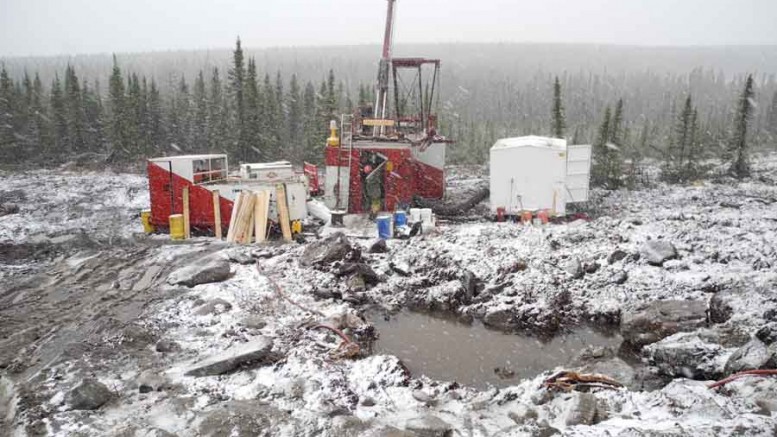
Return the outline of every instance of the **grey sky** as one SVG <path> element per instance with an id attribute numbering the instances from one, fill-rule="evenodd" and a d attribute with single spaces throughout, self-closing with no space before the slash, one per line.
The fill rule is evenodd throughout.
<path id="1" fill-rule="evenodd" d="M 238 33 L 248 47 L 380 43 L 386 0 L 0 0 L 0 56 L 40 55 L 215 48 L 231 47 Z M 400 43 L 423 42 L 552 42 L 674 45 L 777 44 L 777 0 L 398 0 L 396 41 Z"/>

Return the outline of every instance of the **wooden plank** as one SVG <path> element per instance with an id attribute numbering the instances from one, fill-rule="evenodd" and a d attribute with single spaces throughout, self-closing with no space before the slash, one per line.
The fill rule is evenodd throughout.
<path id="1" fill-rule="evenodd" d="M 266 241 L 267 235 L 267 225 L 270 197 L 270 192 L 266 191 L 260 191 L 255 194 L 257 194 L 257 198 L 255 206 L 255 228 L 256 242 L 259 243 Z"/>
<path id="2" fill-rule="evenodd" d="M 184 238 L 189 240 L 190 236 L 190 216 L 189 193 L 189 187 L 184 185 L 182 195 L 183 201 L 183 209 L 184 231 Z"/>
<path id="3" fill-rule="evenodd" d="M 250 211 L 250 217 L 247 223 L 246 236 L 244 243 L 249 245 L 252 241 L 254 232 L 256 215 L 255 212 L 255 208 L 257 197 L 257 193 L 252 193 L 253 205 Z"/>
<path id="4" fill-rule="evenodd" d="M 235 242 L 244 244 L 247 243 L 249 227 L 253 225 L 252 219 L 255 200 L 255 195 L 250 192 L 244 192 L 243 199 L 242 197 L 240 211 L 236 223 Z"/>
<path id="5" fill-rule="evenodd" d="M 256 205 L 254 214 L 256 218 L 255 222 L 256 226 L 256 241 L 258 244 L 267 240 L 267 217 L 270 211 L 270 191 L 261 191 L 256 194 Z"/>
<path id="6" fill-rule="evenodd" d="M 383 126 L 385 127 L 394 126 L 395 122 L 393 119 L 363 119 L 361 123 L 365 126 Z"/>
<path id="7" fill-rule="evenodd" d="M 279 220 L 281 226 L 283 237 L 285 241 L 292 241 L 292 235 L 290 227 L 290 219 L 286 194 L 285 184 L 278 184 L 276 187 L 276 198 Z"/>
<path id="8" fill-rule="evenodd" d="M 242 197 L 243 193 L 239 192 L 235 198 L 233 203 L 228 231 L 227 238 L 227 242 L 234 242 L 235 232 L 235 227 Z"/>
<path id="9" fill-rule="evenodd" d="M 214 222 L 214 227 L 215 237 L 220 240 L 222 239 L 222 229 L 220 207 L 220 196 L 218 190 L 213 190 L 213 194 Z"/>

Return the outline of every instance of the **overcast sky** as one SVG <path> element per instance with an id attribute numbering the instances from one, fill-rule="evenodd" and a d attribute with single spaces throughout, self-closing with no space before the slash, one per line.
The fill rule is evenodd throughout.
<path id="1" fill-rule="evenodd" d="M 386 0 L 19 0 L 0 0 L 0 56 L 71 54 L 231 47 L 238 34 L 249 47 L 381 43 Z M 544 42 L 667 45 L 777 44 L 777 0 L 398 0 L 396 42 Z"/>

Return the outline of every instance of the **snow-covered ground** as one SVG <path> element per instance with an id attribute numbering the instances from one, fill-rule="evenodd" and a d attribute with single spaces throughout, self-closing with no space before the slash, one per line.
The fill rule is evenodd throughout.
<path id="1" fill-rule="evenodd" d="M 766 378 L 743 378 L 714 391 L 706 386 L 713 380 L 748 367 L 775 367 L 777 331 L 777 155 L 759 160 L 753 179 L 686 186 L 661 186 L 639 191 L 598 192 L 586 208 L 591 220 L 535 226 L 494 222 L 442 223 L 431 233 L 406 240 L 389 240 L 386 253 L 370 253 L 371 239 L 350 237 L 351 251 L 331 263 L 302 263 L 322 241 L 312 237 L 304 244 L 232 247 L 203 238 L 185 244 L 151 245 L 139 238 L 133 245 L 62 249 L 35 261 L 46 267 L 32 279 L 13 275 L 0 294 L 0 348 L 19 352 L 0 355 L 0 429 L 19 435 L 383 435 L 591 435 L 656 436 L 777 434 L 777 381 Z M 635 343 L 620 350 L 590 350 L 531 379 L 516 379 L 511 387 L 482 390 L 411 374 L 395 356 L 369 354 L 373 333 L 367 316 L 377 310 L 399 311 L 407 308 L 484 321 L 488 326 L 512 332 L 549 335 L 584 324 L 615 331 Z M 0 241 L 25 245 L 38 235 L 53 237 L 83 230 L 89 235 L 129 237 L 140 228 L 135 213 L 147 203 L 143 177 L 128 174 L 3 174 L 3 190 L 21 189 L 26 197 L 17 216 L 0 217 Z M 543 387 L 544 380 L 561 368 L 606 374 L 625 384 L 624 388 L 557 391 Z M 272 351 L 262 349 L 254 362 L 211 377 L 186 375 L 208 358 L 265 341 L 272 340 Z M 92 377 L 109 389 L 96 409 L 75 409 L 73 387 Z M 167 280 L 213 264 L 216 273 L 225 263 L 231 271 L 227 279 L 188 287 Z M 449 171 L 449 190 L 465 192 L 483 182 L 482 169 L 468 168 Z M 337 327 L 361 346 L 361 355 L 349 356 L 332 330 L 317 328 L 321 324 Z M 670 243 L 675 253 L 653 263 L 655 241 Z M 46 314 L 23 320 L 43 306 Z"/>

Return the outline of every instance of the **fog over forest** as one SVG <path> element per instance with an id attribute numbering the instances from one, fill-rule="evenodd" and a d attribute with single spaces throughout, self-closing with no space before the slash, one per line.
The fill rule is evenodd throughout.
<path id="1" fill-rule="evenodd" d="M 569 139 L 583 143 L 596 142 L 596 132 L 606 108 L 623 99 L 623 145 L 645 156 L 658 156 L 671 141 L 671 133 L 681 106 L 689 94 L 698 113 L 699 139 L 707 155 L 716 157 L 728 139 L 737 97 L 747 74 L 753 74 L 755 82 L 754 115 L 750 134 L 755 149 L 775 147 L 775 100 L 777 64 L 777 46 L 657 47 L 574 44 L 409 44 L 396 46 L 393 55 L 434 57 L 442 60 L 440 112 L 442 133 L 458 141 L 449 151 L 450 162 L 484 163 L 490 146 L 499 137 L 550 133 L 553 77 L 559 77 Z M 276 109 L 264 107 L 263 113 L 274 112 L 275 122 L 257 112 L 263 136 L 250 149 L 259 159 L 282 158 L 320 160 L 319 148 L 326 137 L 327 120 L 349 111 L 363 93 L 372 94 L 379 51 L 376 45 L 317 47 L 244 48 L 244 59 L 255 62 L 258 94 L 264 95 L 264 106 L 276 101 Z M 220 71 L 220 84 L 225 98 L 230 99 L 229 72 L 234 70 L 233 50 L 181 51 L 115 54 L 124 81 L 134 76 L 154 82 L 159 94 L 161 131 L 139 155 L 172 153 L 182 151 L 235 151 L 230 131 L 210 143 L 196 142 L 202 129 L 213 130 L 213 126 L 196 126 L 195 82 L 201 71 L 210 89 L 214 68 Z M 25 75 L 39 75 L 46 102 L 55 76 L 64 82 L 69 65 L 80 82 L 92 90 L 100 103 L 100 125 L 105 129 L 111 113 L 109 83 L 114 61 L 109 53 L 60 57 L 13 57 L 0 60 L 18 89 Z M 316 91 L 304 108 L 297 109 L 290 101 L 290 81 L 295 74 L 300 101 L 307 86 Z M 331 69 L 334 79 L 330 108 L 322 111 L 326 97 L 320 95 Z M 289 110 L 316 114 L 297 136 L 292 129 L 302 130 L 304 121 L 289 120 Z M 92 146 L 77 148 L 101 151 L 110 136 L 106 129 Z M 174 119 L 191 119 L 179 129 Z M 213 102 L 212 89 L 200 97 Z M 268 136 L 268 130 L 285 130 Z M 17 143 L 26 136 L 16 133 Z"/>

